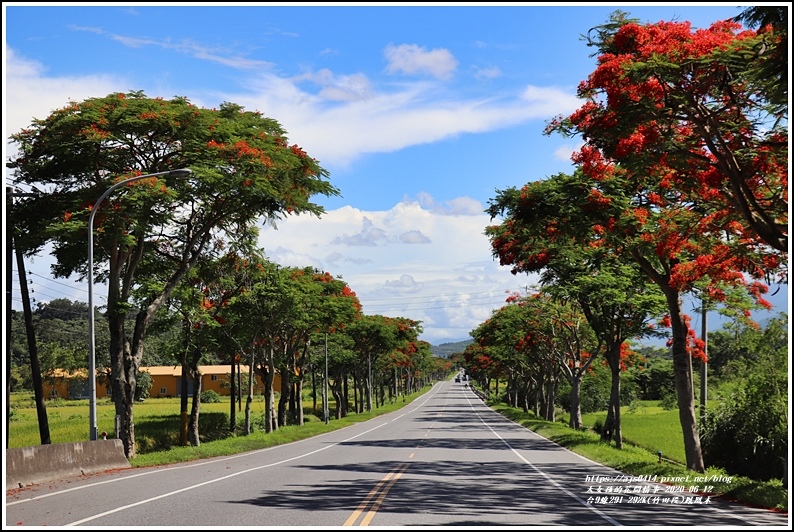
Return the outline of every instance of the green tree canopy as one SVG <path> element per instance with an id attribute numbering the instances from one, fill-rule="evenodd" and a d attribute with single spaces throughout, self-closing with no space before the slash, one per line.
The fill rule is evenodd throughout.
<path id="1" fill-rule="evenodd" d="M 297 213 L 322 214 L 323 208 L 310 200 L 315 195 L 338 195 L 338 190 L 327 181 L 328 173 L 297 144 L 289 144 L 286 133 L 276 120 L 226 101 L 217 109 L 198 108 L 185 98 L 150 98 L 138 91 L 73 102 L 10 137 L 20 149 L 7 163 L 16 181 L 42 191 L 42 195 L 16 202 L 14 215 L 23 229 L 46 228 L 22 244 L 28 254 L 50 241 L 53 246 L 55 276 L 87 275 L 87 221 L 99 197 L 120 180 L 186 168 L 192 171 L 191 177 L 180 181 L 147 177 L 129 183 L 97 208 L 95 219 L 96 252 L 94 265 L 97 280 L 108 283 L 107 315 L 110 334 L 111 375 L 117 413 L 121 418 L 121 436 L 128 458 L 135 454 L 132 412 L 136 377 L 148 324 L 186 274 L 196 264 L 234 242 L 251 242 L 259 224 Z M 130 332 L 124 318 L 134 309 L 135 325 Z"/>

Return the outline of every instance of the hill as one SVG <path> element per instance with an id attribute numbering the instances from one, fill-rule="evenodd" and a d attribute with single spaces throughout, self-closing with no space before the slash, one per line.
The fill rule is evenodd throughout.
<path id="1" fill-rule="evenodd" d="M 467 346 L 473 342 L 473 340 L 463 340 L 463 341 L 444 343 L 430 347 L 432 353 L 436 356 L 447 358 L 456 353 L 462 353 Z"/>

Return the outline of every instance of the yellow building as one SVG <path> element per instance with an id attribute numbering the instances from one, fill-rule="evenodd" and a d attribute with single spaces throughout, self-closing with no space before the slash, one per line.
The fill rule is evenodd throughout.
<path id="1" fill-rule="evenodd" d="M 88 387 L 84 371 L 68 373 L 58 369 L 43 377 L 43 390 L 46 398 L 88 398 Z M 181 386 L 182 370 L 181 366 L 152 366 L 141 367 L 139 371 L 149 373 L 152 378 L 152 384 L 149 396 L 154 398 L 163 397 L 177 397 L 181 395 Z M 203 391 L 212 390 L 221 395 L 230 395 L 230 365 L 203 365 L 198 367 L 201 374 L 201 386 Z M 96 388 L 97 398 L 111 397 L 112 393 L 109 384 L 105 382 L 105 374 L 97 371 L 97 383 Z M 240 389 L 247 390 L 248 382 L 248 367 L 240 367 Z M 263 394 L 264 386 L 260 377 L 255 375 L 254 394 Z M 280 377 L 277 373 L 274 378 L 274 389 L 280 390 Z M 188 380 L 188 392 L 191 396 L 193 392 L 193 382 Z"/>
<path id="2" fill-rule="evenodd" d="M 74 372 L 67 372 L 61 369 L 57 369 L 43 376 L 43 380 L 42 385 L 44 397 L 50 399 L 59 398 L 80 399 L 78 398 L 87 399 L 89 391 L 86 376 L 86 371 L 82 370 Z M 112 394 L 109 386 L 106 386 L 105 380 L 101 374 L 97 372 L 97 379 L 96 392 L 97 398 L 110 397 Z"/>
<path id="3" fill-rule="evenodd" d="M 181 395 L 182 366 L 152 366 L 150 367 L 141 367 L 139 371 L 147 371 L 151 376 L 153 381 L 150 391 L 150 397 L 176 397 Z M 230 395 L 230 380 L 231 376 L 230 365 L 203 365 L 198 367 L 201 373 L 201 391 L 213 390 L 220 395 Z M 248 367 L 240 367 L 240 389 L 247 390 L 248 382 Z M 264 386 L 260 377 L 255 374 L 254 395 L 263 394 Z M 274 389 L 280 390 L 280 377 L 277 373 L 274 378 Z M 193 381 L 188 381 L 188 394 L 193 395 Z"/>

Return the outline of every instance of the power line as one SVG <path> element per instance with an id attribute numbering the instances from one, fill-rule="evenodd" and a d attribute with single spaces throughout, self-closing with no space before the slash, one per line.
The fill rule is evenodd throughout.
<path id="1" fill-rule="evenodd" d="M 82 286 L 71 285 L 61 282 L 49 277 L 46 277 L 31 271 L 27 271 L 28 276 L 38 277 L 46 280 L 47 282 L 61 285 L 66 287 L 75 289 L 87 293 L 87 289 Z"/>
<path id="2" fill-rule="evenodd" d="M 449 301 L 439 301 L 445 296 L 442 295 L 434 297 L 435 301 L 421 302 L 415 302 L 407 301 L 402 303 L 388 304 L 366 304 L 367 309 L 378 308 L 404 308 L 407 310 L 428 310 L 448 308 L 455 308 L 500 305 L 505 304 L 504 299 L 493 301 L 488 301 L 478 302 L 478 300 L 487 298 L 476 298 L 467 300 Z M 417 305 L 434 304 L 439 304 L 442 306 L 426 307 L 413 307 L 410 305 Z"/>
<path id="3" fill-rule="evenodd" d="M 505 304 L 508 293 L 518 291 L 505 289 L 495 289 L 486 291 L 472 292 L 443 293 L 432 295 L 419 295 L 407 297 L 382 298 L 370 300 L 365 305 L 368 312 L 390 309 L 413 311 L 419 311 L 440 310 L 452 308 L 499 306 Z M 50 283 L 62 286 L 72 290 L 87 294 L 87 289 L 83 286 L 77 286 L 59 281 L 28 270 L 28 276 L 43 279 L 49 284 L 34 283 L 39 287 L 44 291 L 37 292 L 46 296 L 51 293 L 59 294 L 70 298 L 74 296 L 50 287 Z M 81 299 L 75 301 L 86 302 Z"/>
<path id="4" fill-rule="evenodd" d="M 494 290 L 490 290 L 486 291 L 467 293 L 459 294 L 464 295 L 475 296 L 481 294 L 493 294 Z M 383 299 L 379 299 L 375 301 L 401 301 L 407 298 L 387 298 Z M 415 296 L 410 299 L 414 299 L 435 298 L 439 296 Z"/>
<path id="5" fill-rule="evenodd" d="M 66 314 L 79 317 L 87 317 L 88 313 L 88 309 L 84 312 L 77 312 L 63 309 L 59 309 L 56 311 L 60 314 Z M 13 301 L 17 302 L 21 304 L 22 300 L 21 299 L 13 298 Z M 38 311 L 34 310 L 34 314 Z"/>
<path id="6" fill-rule="evenodd" d="M 28 284 L 32 287 L 29 291 L 33 294 L 39 295 L 45 298 L 60 298 L 62 295 L 71 300 L 85 302 L 85 300 L 79 299 L 75 299 L 73 293 L 69 293 L 58 290 L 47 284 L 43 284 L 30 280 Z M 52 283 L 67 287 L 67 288 L 79 290 L 83 292 L 86 291 L 79 288 L 73 287 L 65 284 L 52 281 Z M 13 284 L 12 291 L 19 291 L 19 279 L 17 278 Z"/>

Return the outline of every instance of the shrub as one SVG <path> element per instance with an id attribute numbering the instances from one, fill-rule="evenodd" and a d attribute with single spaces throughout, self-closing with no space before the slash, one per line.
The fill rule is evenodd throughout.
<path id="1" fill-rule="evenodd" d="M 746 356 L 748 364 L 744 377 L 729 394 L 713 410 L 708 411 L 701 432 L 701 444 L 706 464 L 722 467 L 731 474 L 743 475 L 756 480 L 784 479 L 787 473 L 788 431 L 788 339 L 781 327 L 774 328 L 770 325 Z"/>
<path id="2" fill-rule="evenodd" d="M 201 403 L 221 403 L 221 397 L 218 393 L 213 390 L 206 390 L 201 393 L 200 397 Z"/>
<path id="3" fill-rule="evenodd" d="M 142 401 L 150 397 L 150 391 L 153 383 L 153 379 L 150 373 L 146 371 L 140 371 L 137 376 L 136 380 L 135 397 L 135 401 Z"/>
<path id="4" fill-rule="evenodd" d="M 608 407 L 611 388 L 611 376 L 607 367 L 599 365 L 593 365 L 593 371 L 585 375 L 581 382 L 580 391 L 580 408 L 582 414 L 591 413 L 604 410 Z M 568 413 L 570 410 L 570 385 L 567 381 L 563 380 L 560 385 L 555 402 Z"/>
<path id="5" fill-rule="evenodd" d="M 786 404 L 781 397 L 771 397 L 757 389 L 752 394 L 748 386 L 743 386 L 733 395 L 719 404 L 715 409 L 707 413 L 701 434 L 701 442 L 704 458 L 707 464 L 725 468 L 729 473 L 746 476 L 758 480 L 782 479 L 786 474 L 786 459 L 788 447 Z"/>
<path id="6" fill-rule="evenodd" d="M 666 410 L 674 410 L 677 406 L 677 395 L 675 391 L 664 390 L 659 402 L 659 406 Z"/>
<path id="7" fill-rule="evenodd" d="M 644 400 L 663 400 L 667 394 L 675 394 L 674 371 L 672 360 L 666 359 L 652 359 L 646 368 L 636 367 L 631 369 L 630 373 L 633 381 L 636 386 L 638 398 Z"/>

